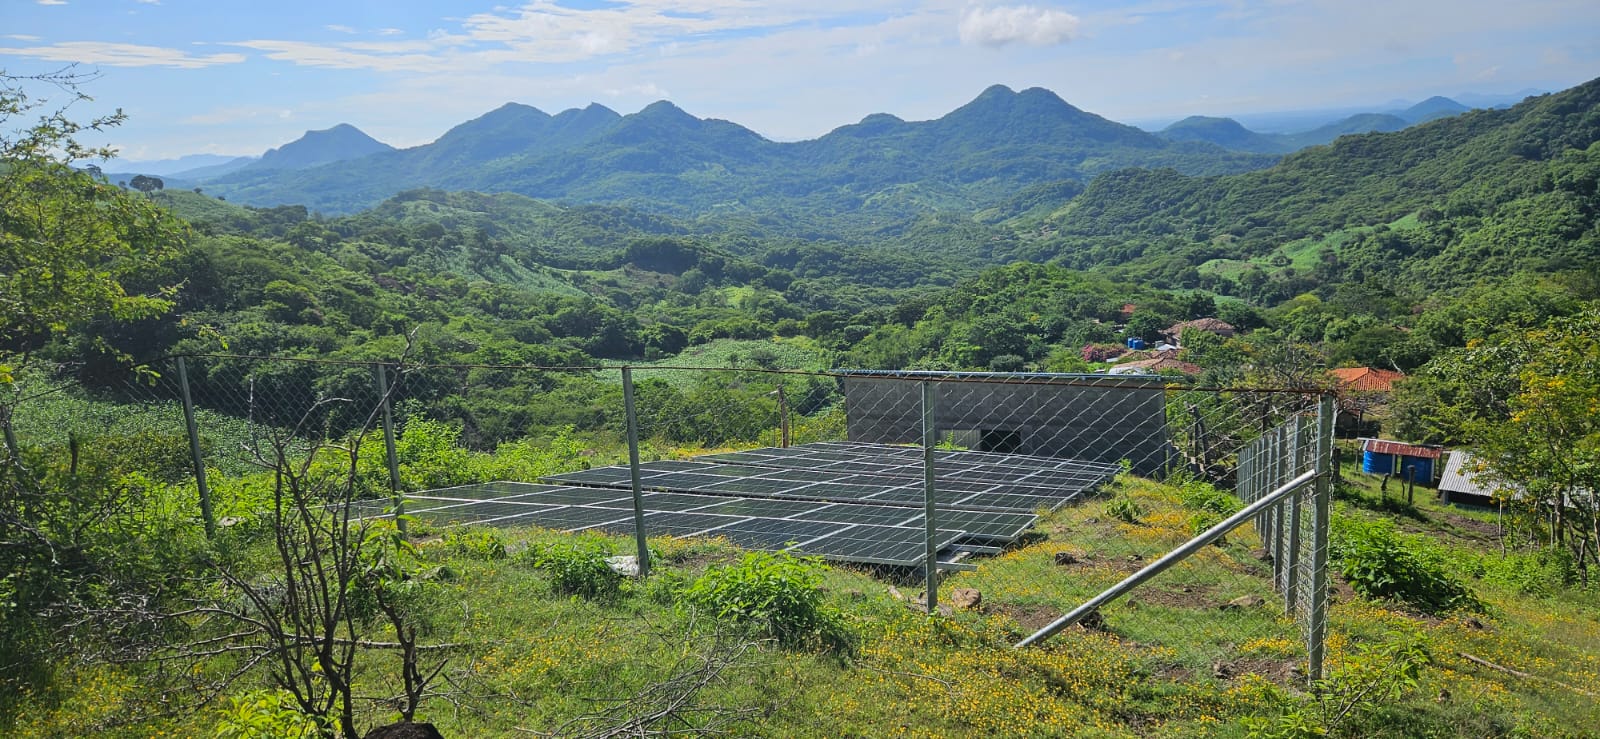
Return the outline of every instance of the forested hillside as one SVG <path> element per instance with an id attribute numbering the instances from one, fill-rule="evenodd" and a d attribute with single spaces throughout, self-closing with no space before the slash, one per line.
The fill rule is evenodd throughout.
<path id="1" fill-rule="evenodd" d="M 1279 165 L 1258 172 L 1209 178 L 1186 176 L 1170 170 L 1128 170 L 1096 178 L 1083 193 L 1038 222 L 1036 235 L 1020 253 L 1035 259 L 1057 258 L 1073 266 L 1120 265 L 1130 274 L 1149 273 L 1192 287 L 1205 271 L 1196 269 L 1212 259 L 1253 260 L 1259 267 L 1231 275 L 1212 270 L 1219 290 L 1249 295 L 1274 268 L 1287 267 L 1296 247 L 1312 247 L 1313 253 L 1297 272 L 1319 268 L 1318 281 L 1383 277 L 1402 283 L 1424 282 L 1433 288 L 1462 287 L 1483 276 L 1593 265 L 1596 252 L 1596 141 L 1600 139 L 1600 80 L 1557 94 L 1532 99 L 1510 109 L 1475 111 L 1393 133 L 1352 136 L 1286 157 Z"/>

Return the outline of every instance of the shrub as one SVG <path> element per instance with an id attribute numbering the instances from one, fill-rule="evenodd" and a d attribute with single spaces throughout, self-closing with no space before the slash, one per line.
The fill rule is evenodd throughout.
<path id="1" fill-rule="evenodd" d="M 1211 528 L 1239 510 L 1242 506 L 1238 500 L 1228 493 L 1218 490 L 1206 481 L 1190 480 L 1179 486 L 1179 495 L 1182 506 L 1195 512 L 1188 518 L 1188 528 L 1192 534 L 1198 534 Z"/>
<path id="2" fill-rule="evenodd" d="M 1406 536 L 1398 532 L 1390 521 L 1383 520 L 1367 522 L 1356 519 L 1335 518 L 1332 549 L 1343 575 L 1355 591 L 1368 598 L 1393 600 L 1405 603 L 1427 613 L 1438 613 L 1460 608 L 1475 609 L 1480 605 L 1473 593 L 1450 573 L 1445 552 L 1435 543 L 1422 536 Z"/>
<path id="3" fill-rule="evenodd" d="M 559 543 L 538 545 L 530 548 L 526 556 L 532 564 L 551 575 L 553 588 L 557 593 L 595 600 L 614 600 L 623 594 L 625 577 L 610 566 L 608 559 L 613 554 L 605 541 L 589 537 L 574 537 Z"/>
<path id="4" fill-rule="evenodd" d="M 818 648 L 830 652 L 847 652 L 853 649 L 853 638 L 842 613 L 825 604 L 820 585 L 824 566 L 815 560 L 798 558 L 786 553 L 750 552 L 737 563 L 712 567 L 680 593 L 680 604 L 738 624 L 760 630 L 783 646 L 790 648 Z"/>
<path id="5" fill-rule="evenodd" d="M 453 555 L 487 561 L 501 560 L 507 558 L 507 549 L 503 539 L 499 532 L 493 529 L 466 529 L 450 531 L 444 537 L 444 544 Z"/>
<path id="6" fill-rule="evenodd" d="M 1224 517 L 1233 515 L 1242 508 L 1242 504 L 1230 494 L 1219 490 L 1207 482 L 1195 480 L 1184 483 L 1179 491 L 1181 501 L 1184 506 L 1193 510 L 1207 512 Z"/>
<path id="7" fill-rule="evenodd" d="M 215 725 L 214 736 L 218 739 L 292 739 L 316 737 L 323 735 L 313 718 L 299 711 L 292 696 L 281 690 L 258 690 L 230 697 L 221 709 Z"/>
<path id="8" fill-rule="evenodd" d="M 1136 523 L 1144 512 L 1137 502 L 1125 494 L 1120 494 L 1106 503 L 1103 511 L 1106 516 L 1116 518 L 1128 523 Z"/>
<path id="9" fill-rule="evenodd" d="M 1528 552 L 1513 553 L 1502 556 L 1484 555 L 1475 574 L 1487 581 L 1499 584 L 1529 595 L 1549 595 L 1558 589 L 1577 582 L 1579 573 L 1570 550 L 1559 547 L 1551 547 Z"/>

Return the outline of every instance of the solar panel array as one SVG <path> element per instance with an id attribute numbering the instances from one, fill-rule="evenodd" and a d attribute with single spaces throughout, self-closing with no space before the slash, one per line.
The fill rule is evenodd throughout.
<path id="1" fill-rule="evenodd" d="M 872 444 L 817 443 L 799 447 L 762 449 L 640 465 L 645 529 L 649 535 L 718 536 L 749 549 L 798 552 L 842 561 L 916 567 L 926 556 L 921 449 Z M 1037 519 L 1036 510 L 1053 510 L 1110 479 L 1120 467 L 1044 457 L 941 451 L 936 458 L 938 500 L 936 551 L 964 543 L 998 547 L 1018 540 Z M 616 466 L 548 476 L 545 484 L 498 482 L 424 491 L 407 497 L 406 512 L 433 525 L 531 525 L 571 532 L 592 530 L 624 535 L 634 534 L 634 504 L 629 467 Z M 383 506 L 367 502 L 355 515 L 376 516 L 387 513 Z"/>

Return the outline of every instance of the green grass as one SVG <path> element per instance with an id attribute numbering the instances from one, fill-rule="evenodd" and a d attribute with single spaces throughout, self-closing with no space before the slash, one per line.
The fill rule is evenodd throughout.
<path id="1" fill-rule="evenodd" d="M 1196 267 L 1200 273 L 1236 278 L 1252 269 L 1281 269 L 1273 265 L 1273 259 L 1281 254 L 1289 259 L 1288 268 L 1298 272 L 1309 272 L 1316 267 L 1325 251 L 1339 248 L 1353 238 L 1374 232 L 1374 227 L 1361 226 L 1337 230 L 1318 237 L 1309 237 L 1287 242 L 1268 254 L 1247 260 L 1218 258 L 1204 262 Z M 1395 230 L 1411 230 L 1422 226 L 1415 213 L 1410 213 L 1386 225 Z"/>

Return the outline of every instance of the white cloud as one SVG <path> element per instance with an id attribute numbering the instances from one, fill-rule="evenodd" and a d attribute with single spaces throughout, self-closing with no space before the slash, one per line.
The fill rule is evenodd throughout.
<path id="1" fill-rule="evenodd" d="M 41 37 L 27 34 L 7 34 L 2 37 L 14 40 L 32 42 L 41 40 Z"/>
<path id="2" fill-rule="evenodd" d="M 389 27 L 379 29 L 376 33 L 381 36 L 388 36 L 403 35 L 404 33 L 403 29 Z"/>
<path id="3" fill-rule="evenodd" d="M 224 53 L 208 55 L 191 55 L 180 50 L 149 46 L 102 42 L 65 42 L 44 46 L 13 48 L 0 48 L 0 54 L 11 54 L 48 60 L 125 67 L 161 67 L 191 69 L 244 62 L 246 58 L 242 54 Z"/>
<path id="4" fill-rule="evenodd" d="M 37 0 L 37 4 L 41 5 L 50 6 L 66 5 L 67 4 L 66 0 Z"/>
<path id="5" fill-rule="evenodd" d="M 264 51 L 268 58 L 298 65 L 342 69 L 366 69 L 391 72 L 402 71 L 424 72 L 436 70 L 440 63 L 440 59 L 425 53 L 372 53 L 355 47 L 366 44 L 328 45 L 296 41 L 264 40 L 228 42 L 228 44 Z"/>
<path id="6" fill-rule="evenodd" d="M 339 33 L 352 34 L 358 33 L 356 29 L 347 25 L 335 24 L 329 24 L 324 26 L 325 29 Z"/>
<path id="7" fill-rule="evenodd" d="M 1025 5 L 1015 6 L 999 6 L 991 8 L 975 7 L 964 12 L 958 25 L 959 36 L 964 43 L 998 47 L 1021 42 L 1033 46 L 1048 46 L 1062 44 L 1076 37 L 1080 21 L 1078 17 L 1065 12 Z"/>
<path id="8" fill-rule="evenodd" d="M 160 5 L 162 0 L 135 0 L 135 2 L 142 4 L 153 5 Z"/>

